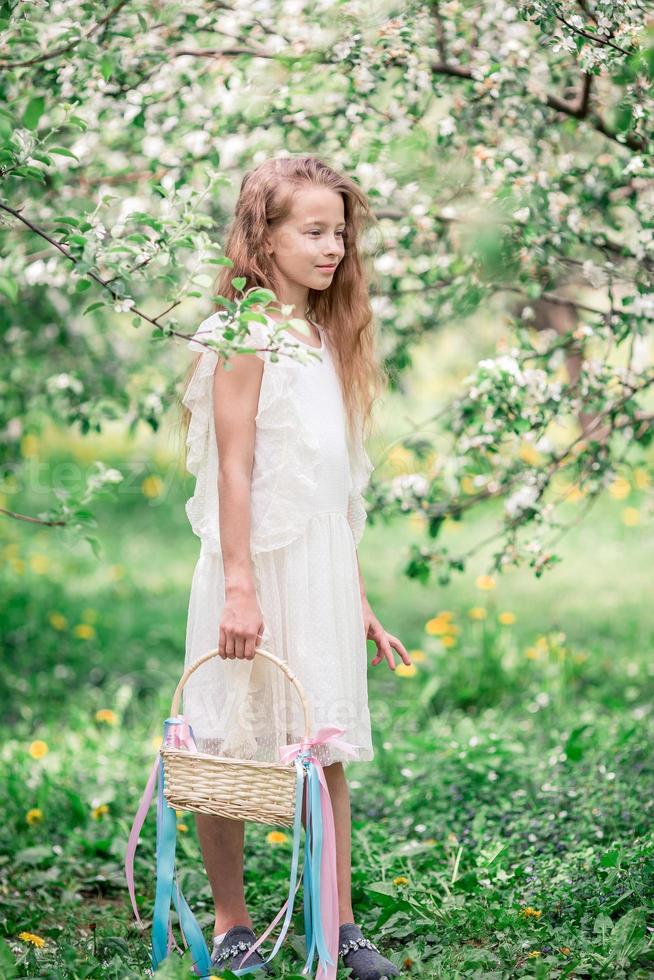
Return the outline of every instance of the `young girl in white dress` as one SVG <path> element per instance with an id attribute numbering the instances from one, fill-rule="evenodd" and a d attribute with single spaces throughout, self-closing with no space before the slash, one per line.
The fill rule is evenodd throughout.
<path id="1" fill-rule="evenodd" d="M 297 693 L 278 667 L 253 652 L 258 644 L 286 661 L 301 681 L 311 707 L 313 731 L 330 724 L 345 729 L 342 738 L 358 747 L 356 757 L 348 756 L 327 741 L 313 750 L 324 768 L 334 812 L 339 904 L 339 952 L 354 979 L 376 980 L 399 972 L 354 923 L 350 884 L 351 845 L 349 791 L 342 763 L 373 759 L 367 692 L 367 638 L 378 647 L 372 663 L 395 668 L 393 648 L 407 665 L 411 661 L 401 641 L 384 629 L 367 601 L 357 553 L 366 518 L 363 495 L 373 467 L 364 447 L 364 430 L 383 380 L 375 359 L 374 326 L 357 243 L 364 219 L 372 217 L 368 202 L 356 183 L 313 157 L 267 159 L 244 177 L 225 251 L 233 264 L 222 271 L 215 292 L 234 301 L 239 295 L 230 280 L 243 276 L 246 290 L 259 286 L 273 291 L 281 306 L 293 307 L 289 317 L 274 307 L 265 311 L 262 323 L 249 322 L 249 343 L 257 352 L 230 355 L 227 371 L 222 358 L 201 342 L 220 336 L 226 313 L 216 312 L 201 324 L 188 346 L 197 353 L 182 400 L 187 431 L 187 467 L 196 477 L 195 493 L 186 506 L 189 521 L 202 542 L 189 600 L 185 668 L 216 647 L 220 654 L 200 667 L 184 686 L 182 710 L 191 725 L 199 751 L 237 758 L 279 762 L 278 747 L 302 740 L 303 716 Z M 243 866 L 244 822 L 196 813 L 195 820 L 216 910 L 212 962 L 218 967 L 235 969 L 256 937 L 244 897 Z M 300 360 L 272 352 L 272 335 L 290 317 L 305 321 L 304 337 L 287 326 L 283 344 L 297 344 Z M 263 963 L 255 950 L 246 965 Z"/>

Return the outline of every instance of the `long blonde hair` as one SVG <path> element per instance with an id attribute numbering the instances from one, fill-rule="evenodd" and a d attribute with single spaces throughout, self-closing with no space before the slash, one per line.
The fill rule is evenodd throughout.
<path id="1" fill-rule="evenodd" d="M 328 289 L 308 291 L 307 315 L 324 327 L 340 380 L 350 435 L 358 425 L 366 438 L 371 432 L 373 403 L 386 387 L 387 377 L 377 359 L 375 330 L 367 280 L 359 249 L 359 238 L 364 228 L 376 221 L 365 194 L 352 179 L 337 172 L 315 156 L 268 158 L 244 176 L 224 252 L 233 264 L 222 267 L 215 284 L 215 294 L 234 301 L 240 296 L 230 282 L 234 277 L 245 278 L 245 290 L 255 287 L 271 289 L 277 295 L 278 283 L 273 260 L 264 247 L 268 231 L 289 217 L 294 193 L 304 184 L 323 186 L 342 195 L 344 205 L 345 227 L 344 233 L 345 251 Z M 182 403 L 180 394 L 181 432 L 186 434 L 191 413 Z M 191 378 L 201 354 L 197 354 L 184 378 L 183 391 Z"/>

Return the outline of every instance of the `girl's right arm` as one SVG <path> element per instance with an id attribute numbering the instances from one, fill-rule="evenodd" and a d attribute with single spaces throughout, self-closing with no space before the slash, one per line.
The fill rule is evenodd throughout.
<path id="1" fill-rule="evenodd" d="M 250 496 L 259 395 L 264 365 L 262 360 L 254 354 L 235 354 L 230 357 L 228 371 L 223 358 L 219 358 L 213 380 L 213 407 L 219 464 L 218 478 L 220 539 L 225 581 L 225 603 L 220 621 L 218 651 L 222 658 L 254 659 L 254 650 L 264 626 L 262 613 L 257 597 L 250 548 L 251 521 Z"/>

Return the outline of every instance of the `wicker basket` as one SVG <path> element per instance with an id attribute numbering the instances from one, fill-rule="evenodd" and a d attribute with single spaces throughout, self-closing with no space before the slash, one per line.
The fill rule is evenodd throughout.
<path id="1" fill-rule="evenodd" d="M 236 759 L 162 746 L 160 750 L 164 768 L 164 796 L 171 807 L 242 820 L 292 827 L 295 813 L 297 771 L 294 763 L 286 764 Z M 261 647 L 255 647 L 255 654 L 266 657 L 284 672 L 295 687 L 301 700 L 304 713 L 305 737 L 311 737 L 311 725 L 308 701 L 297 677 L 285 662 Z M 176 688 L 171 705 L 171 716 L 177 715 L 183 688 L 191 674 L 211 658 L 219 655 L 217 649 L 203 656 L 185 670 Z"/>

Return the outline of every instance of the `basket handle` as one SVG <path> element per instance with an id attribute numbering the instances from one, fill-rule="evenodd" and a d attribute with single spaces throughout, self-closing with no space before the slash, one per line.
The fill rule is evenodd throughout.
<path id="1" fill-rule="evenodd" d="M 287 663 L 262 647 L 256 646 L 254 652 L 270 660 L 285 673 L 298 692 L 302 705 L 304 717 L 305 737 L 311 737 L 311 725 L 309 705 L 303 688 L 299 680 Z M 208 660 L 220 655 L 217 648 L 198 659 L 185 670 L 174 692 L 171 707 L 171 716 L 177 716 L 183 688 L 192 673 Z"/>

